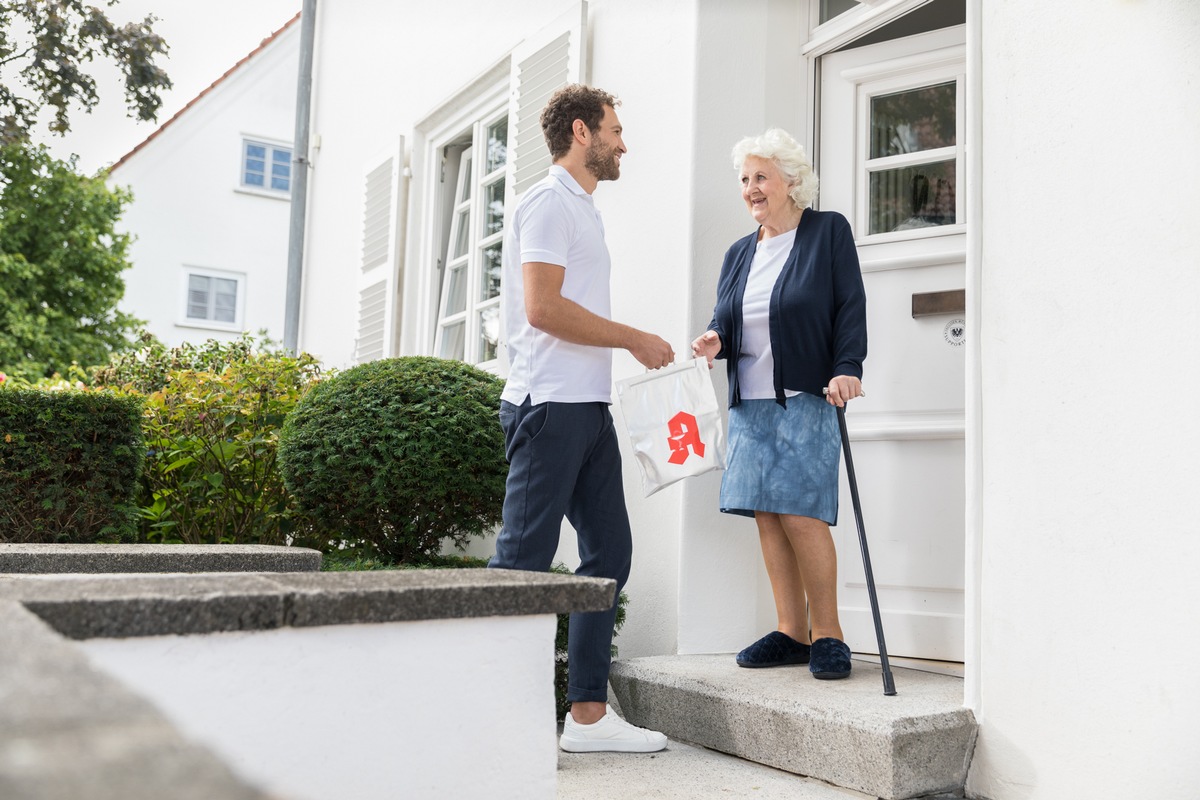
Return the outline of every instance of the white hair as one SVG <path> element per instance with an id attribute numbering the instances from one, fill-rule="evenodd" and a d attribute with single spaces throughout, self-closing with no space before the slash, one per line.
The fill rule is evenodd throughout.
<path id="1" fill-rule="evenodd" d="M 819 181 L 804 148 L 785 131 L 778 128 L 771 128 L 760 136 L 742 138 L 733 148 L 732 153 L 734 168 L 740 172 L 747 158 L 753 156 L 772 161 L 790 186 L 789 194 L 798 208 L 803 209 L 810 206 L 817 193 Z"/>

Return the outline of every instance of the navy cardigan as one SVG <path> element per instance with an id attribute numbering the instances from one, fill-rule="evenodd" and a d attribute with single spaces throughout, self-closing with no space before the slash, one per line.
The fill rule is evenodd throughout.
<path id="1" fill-rule="evenodd" d="M 769 308 L 769 333 L 773 356 L 776 402 L 786 407 L 785 389 L 820 395 L 830 379 L 840 374 L 862 378 L 862 364 L 867 352 L 865 294 L 852 232 L 848 221 L 838 212 L 821 212 L 810 209 L 804 210 L 789 256 L 772 291 Z M 727 359 L 730 407 L 741 403 L 738 370 L 742 333 L 742 305 L 749 269 L 756 249 L 758 230 L 734 243 L 726 253 L 718 284 L 717 299 L 710 328 L 719 335 L 722 347 L 717 357 Z"/>

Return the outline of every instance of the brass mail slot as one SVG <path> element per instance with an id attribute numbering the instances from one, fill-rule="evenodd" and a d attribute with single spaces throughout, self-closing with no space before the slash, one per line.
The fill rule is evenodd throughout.
<path id="1" fill-rule="evenodd" d="M 965 289 L 944 291 L 917 293 L 912 294 L 912 318 L 935 315 L 965 314 Z"/>

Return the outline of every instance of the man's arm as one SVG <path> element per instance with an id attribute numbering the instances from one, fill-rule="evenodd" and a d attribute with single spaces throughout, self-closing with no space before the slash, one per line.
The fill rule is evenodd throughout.
<path id="1" fill-rule="evenodd" d="M 670 345 L 658 336 L 606 319 L 589 311 L 577 303 L 561 296 L 566 270 L 561 266 L 540 262 L 525 262 L 522 266 L 523 271 L 526 315 L 531 326 L 553 336 L 575 344 L 626 349 L 646 368 L 653 369 L 669 365 L 675 358 Z"/>

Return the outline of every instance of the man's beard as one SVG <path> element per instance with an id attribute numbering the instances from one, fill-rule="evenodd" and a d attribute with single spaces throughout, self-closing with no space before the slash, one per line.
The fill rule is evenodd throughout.
<path id="1" fill-rule="evenodd" d="M 598 138 L 587 150 L 585 157 L 585 167 L 598 181 L 615 180 L 619 178 L 620 172 L 620 166 L 616 154 L 616 148 L 603 145 Z"/>

